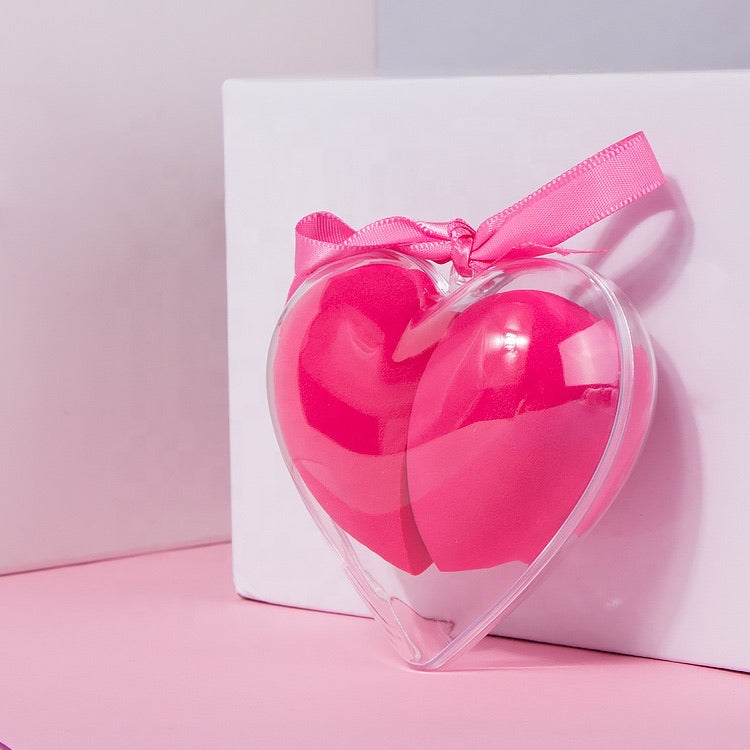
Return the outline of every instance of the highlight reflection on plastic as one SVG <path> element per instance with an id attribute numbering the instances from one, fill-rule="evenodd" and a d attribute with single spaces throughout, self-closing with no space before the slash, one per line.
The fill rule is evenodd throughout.
<path id="1" fill-rule="evenodd" d="M 610 435 L 617 406 L 620 368 L 617 344 L 611 324 L 558 294 L 532 290 L 503 291 L 484 297 L 462 311 L 453 311 L 425 272 L 388 263 L 363 265 L 325 278 L 298 297 L 282 321 L 273 372 L 276 412 L 291 463 L 323 509 L 342 529 L 398 568 L 417 575 L 433 563 L 443 572 L 484 568 L 515 560 L 532 562 L 570 514 L 596 469 Z"/>

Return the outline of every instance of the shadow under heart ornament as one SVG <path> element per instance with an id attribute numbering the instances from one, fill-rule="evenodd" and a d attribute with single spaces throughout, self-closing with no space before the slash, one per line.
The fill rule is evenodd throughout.
<path id="1" fill-rule="evenodd" d="M 605 511 L 628 475 L 647 432 L 655 396 L 655 366 L 648 337 L 633 307 L 612 284 L 585 266 L 547 256 L 577 252 L 557 246 L 577 232 L 662 185 L 665 180 L 643 133 L 637 133 L 587 159 L 518 203 L 472 229 L 462 220 L 435 224 L 392 216 L 355 231 L 331 213 L 310 214 L 297 225 L 296 279 L 270 345 L 268 376 L 270 407 L 279 443 L 290 471 L 311 514 L 343 560 L 348 576 L 409 664 L 437 670 L 484 635 L 513 608 L 563 546 L 589 529 Z M 453 263 L 450 281 L 438 271 L 438 263 Z"/>

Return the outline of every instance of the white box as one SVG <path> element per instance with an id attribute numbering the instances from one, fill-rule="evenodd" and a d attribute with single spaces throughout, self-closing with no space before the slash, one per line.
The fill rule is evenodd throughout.
<path id="1" fill-rule="evenodd" d="M 749 319 L 746 174 L 750 173 L 750 74 L 743 72 L 322 81 L 230 81 L 224 88 L 234 562 L 236 586 L 241 595 L 278 603 L 362 614 L 365 610 L 303 507 L 278 451 L 267 410 L 265 379 L 266 349 L 292 277 L 295 222 L 307 212 L 332 210 L 355 227 L 395 213 L 435 221 L 461 216 L 474 225 L 601 148 L 637 130 L 644 129 L 669 179 L 667 186 L 566 243 L 569 247 L 608 247 L 610 253 L 591 262 L 623 288 L 639 308 L 655 341 L 661 386 L 652 433 L 627 486 L 599 525 L 557 564 L 546 579 L 495 632 L 526 638 L 750 671 L 750 588 L 744 579 L 750 566 L 749 441 L 750 399 L 745 391 L 750 351 L 742 324 Z"/>

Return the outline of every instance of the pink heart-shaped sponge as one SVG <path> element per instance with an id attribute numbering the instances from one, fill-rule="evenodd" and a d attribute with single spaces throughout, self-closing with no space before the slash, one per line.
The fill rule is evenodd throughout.
<path id="1" fill-rule="evenodd" d="M 531 561 L 546 546 L 573 509 L 594 474 L 611 433 L 617 409 L 620 369 L 617 340 L 611 323 L 558 294 L 530 289 L 478 294 L 472 305 L 453 307 L 424 270 L 388 262 L 369 262 L 324 275 L 296 296 L 280 322 L 272 373 L 272 387 L 278 427 L 292 472 L 339 527 L 398 568 L 417 575 L 434 562 L 441 571 L 485 568 L 513 560 Z"/>
<path id="2" fill-rule="evenodd" d="M 483 568 L 515 560 L 530 563 L 559 529 L 583 493 L 600 460 L 612 428 L 617 406 L 619 367 L 617 344 L 610 326 L 579 305 L 549 292 L 523 290 L 504 292 L 482 299 L 455 318 L 437 345 L 420 380 L 413 405 L 407 445 L 407 471 L 411 505 L 420 534 L 438 569 L 448 571 Z"/>
<path id="3" fill-rule="evenodd" d="M 331 277 L 313 286 L 290 307 L 281 324 L 272 374 L 277 418 L 290 464 L 318 502 L 339 526 L 394 565 L 413 574 L 421 572 L 432 563 L 414 522 L 407 485 L 405 459 L 409 421 L 416 389 L 432 350 L 428 350 L 400 362 L 393 355 L 405 330 L 420 312 L 438 303 L 440 298 L 431 279 L 423 272 L 386 264 L 364 265 Z"/>

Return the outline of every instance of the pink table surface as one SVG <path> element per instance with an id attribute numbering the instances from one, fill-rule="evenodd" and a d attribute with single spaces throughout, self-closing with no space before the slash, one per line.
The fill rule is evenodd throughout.
<path id="1" fill-rule="evenodd" d="M 1 577 L 0 587 L 0 740 L 14 750 L 131 749 L 336 748 L 685 748 L 750 749 L 750 676 L 725 671 L 496 638 L 484 639 L 476 654 L 448 673 L 430 674 L 413 671 L 400 663 L 371 620 L 297 610 L 241 600 L 231 588 L 230 545 L 218 545 Z"/>

